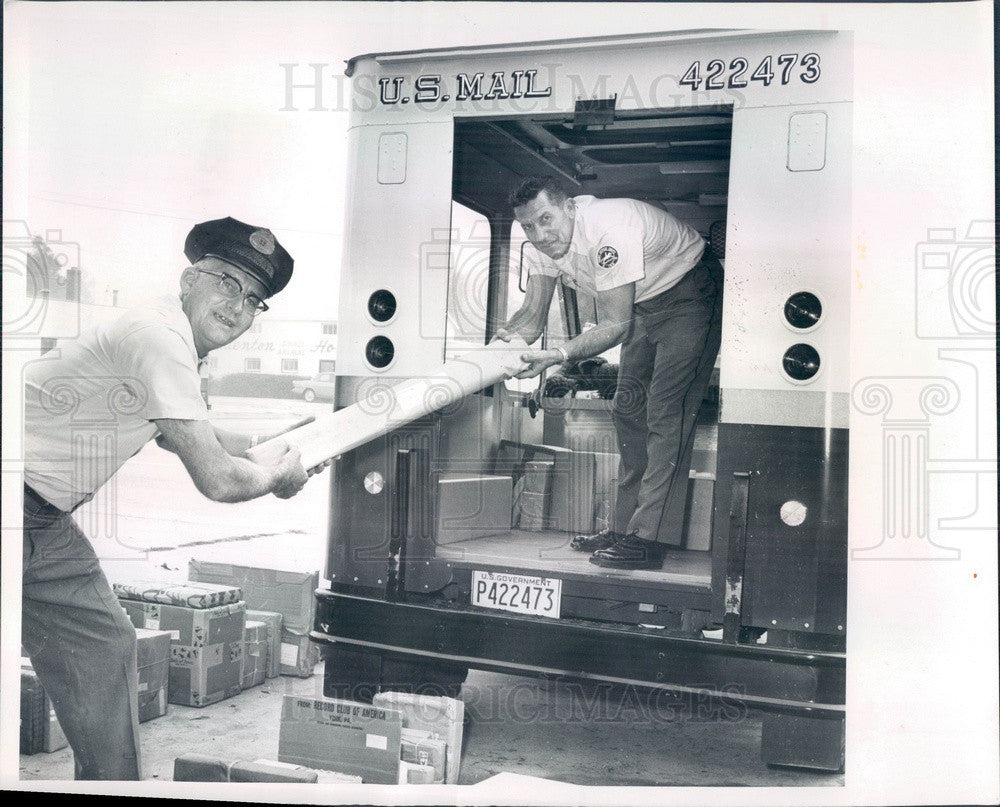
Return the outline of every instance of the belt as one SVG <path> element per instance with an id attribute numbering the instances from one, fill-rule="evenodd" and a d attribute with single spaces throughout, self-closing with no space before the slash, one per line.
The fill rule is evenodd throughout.
<path id="1" fill-rule="evenodd" d="M 24 485 L 24 495 L 26 500 L 30 500 L 37 508 L 48 511 L 59 516 L 66 513 L 60 509 L 43 497 L 36 491 L 26 483 Z"/>

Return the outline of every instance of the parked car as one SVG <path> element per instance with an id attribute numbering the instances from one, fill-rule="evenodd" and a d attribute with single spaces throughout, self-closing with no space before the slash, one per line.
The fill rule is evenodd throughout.
<path id="1" fill-rule="evenodd" d="M 301 395 L 305 401 L 311 402 L 319 398 L 334 400 L 334 382 L 335 374 L 331 372 L 324 372 L 316 375 L 309 379 L 294 381 L 292 385 L 293 392 Z"/>

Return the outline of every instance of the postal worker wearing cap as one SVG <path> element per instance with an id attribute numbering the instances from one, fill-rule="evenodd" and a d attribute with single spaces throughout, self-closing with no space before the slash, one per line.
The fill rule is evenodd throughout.
<path id="1" fill-rule="evenodd" d="M 570 197 L 549 177 L 526 179 L 511 195 L 511 207 L 532 246 L 524 252 L 529 273 L 524 304 L 496 334 L 507 342 L 517 332 L 530 344 L 541 334 L 557 279 L 596 297 L 599 324 L 557 348 L 526 353 L 521 358 L 531 364 L 519 377 L 531 377 L 556 364 L 595 356 L 622 343 L 618 383 L 612 410 L 620 458 L 617 498 L 613 526 L 592 536 L 576 536 L 570 547 L 591 553 L 590 562 L 602 567 L 621 569 L 661 568 L 667 544 L 656 542 L 670 503 L 684 500 L 674 488 L 687 482 L 696 415 L 706 391 L 720 344 L 722 265 L 706 251 L 705 242 L 693 228 L 653 205 L 633 199 L 600 199 L 589 195 Z"/>
<path id="2" fill-rule="evenodd" d="M 264 301 L 285 287 L 292 273 L 293 259 L 268 230 L 228 218 L 195 225 L 187 239 L 184 252 L 191 263 L 180 275 L 180 291 L 97 327 L 29 366 L 26 372 L 22 643 L 74 752 L 76 779 L 140 779 L 135 631 L 101 570 L 94 549 L 70 515 L 152 438 L 178 455 L 199 491 L 214 502 L 241 502 L 271 493 L 285 499 L 295 495 L 309 478 L 292 448 L 272 466 L 261 466 L 242 457 L 253 439 L 211 426 L 201 393 L 199 369 L 209 352 L 240 337 L 267 306 Z"/>

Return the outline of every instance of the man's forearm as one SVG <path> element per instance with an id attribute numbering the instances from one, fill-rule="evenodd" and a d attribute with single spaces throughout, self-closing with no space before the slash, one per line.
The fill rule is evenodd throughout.
<path id="1" fill-rule="evenodd" d="M 506 331 L 519 334 L 529 345 L 537 340 L 541 332 L 541 327 L 537 322 L 537 317 L 534 312 L 527 309 L 522 308 L 515 313 L 503 327 Z"/>
<path id="2" fill-rule="evenodd" d="M 216 436 L 220 443 L 228 454 L 235 457 L 243 457 L 245 453 L 253 444 L 251 436 L 230 431 L 217 427 L 213 427 Z"/>
<path id="3" fill-rule="evenodd" d="M 155 421 L 168 448 L 180 457 L 195 485 L 202 494 L 215 501 L 228 502 L 246 501 L 274 491 L 283 486 L 283 476 L 289 469 L 278 466 L 262 466 L 244 458 L 230 455 L 220 442 L 213 427 L 206 421 L 163 419 Z"/>
<path id="4" fill-rule="evenodd" d="M 537 340 L 543 329 L 546 317 L 555 287 L 555 278 L 536 275 L 529 275 L 525 298 L 519 309 L 513 314 L 502 329 L 512 333 L 518 333 L 529 345 Z"/>
<path id="5" fill-rule="evenodd" d="M 275 485 L 275 478 L 273 470 L 239 457 L 231 457 L 228 466 L 217 474 L 211 482 L 206 481 L 205 495 L 215 501 L 228 503 L 248 501 L 272 492 Z"/>
<path id="6" fill-rule="evenodd" d="M 577 361 L 595 356 L 621 343 L 627 334 L 630 323 L 610 323 L 596 326 L 575 337 L 571 340 L 563 344 L 570 361 Z"/>

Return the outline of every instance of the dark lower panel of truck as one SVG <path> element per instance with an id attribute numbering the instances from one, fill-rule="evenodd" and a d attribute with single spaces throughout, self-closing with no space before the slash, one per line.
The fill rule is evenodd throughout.
<path id="1" fill-rule="evenodd" d="M 318 591 L 316 621 L 310 638 L 321 644 L 344 644 L 380 652 L 402 654 L 513 674 L 536 675 L 550 674 L 613 681 L 689 692 L 708 693 L 778 713 L 842 720 L 845 696 L 845 657 L 843 653 L 728 643 L 680 636 L 662 630 L 606 624 L 577 619 L 548 619 L 431 603 L 389 601 L 333 591 Z"/>

